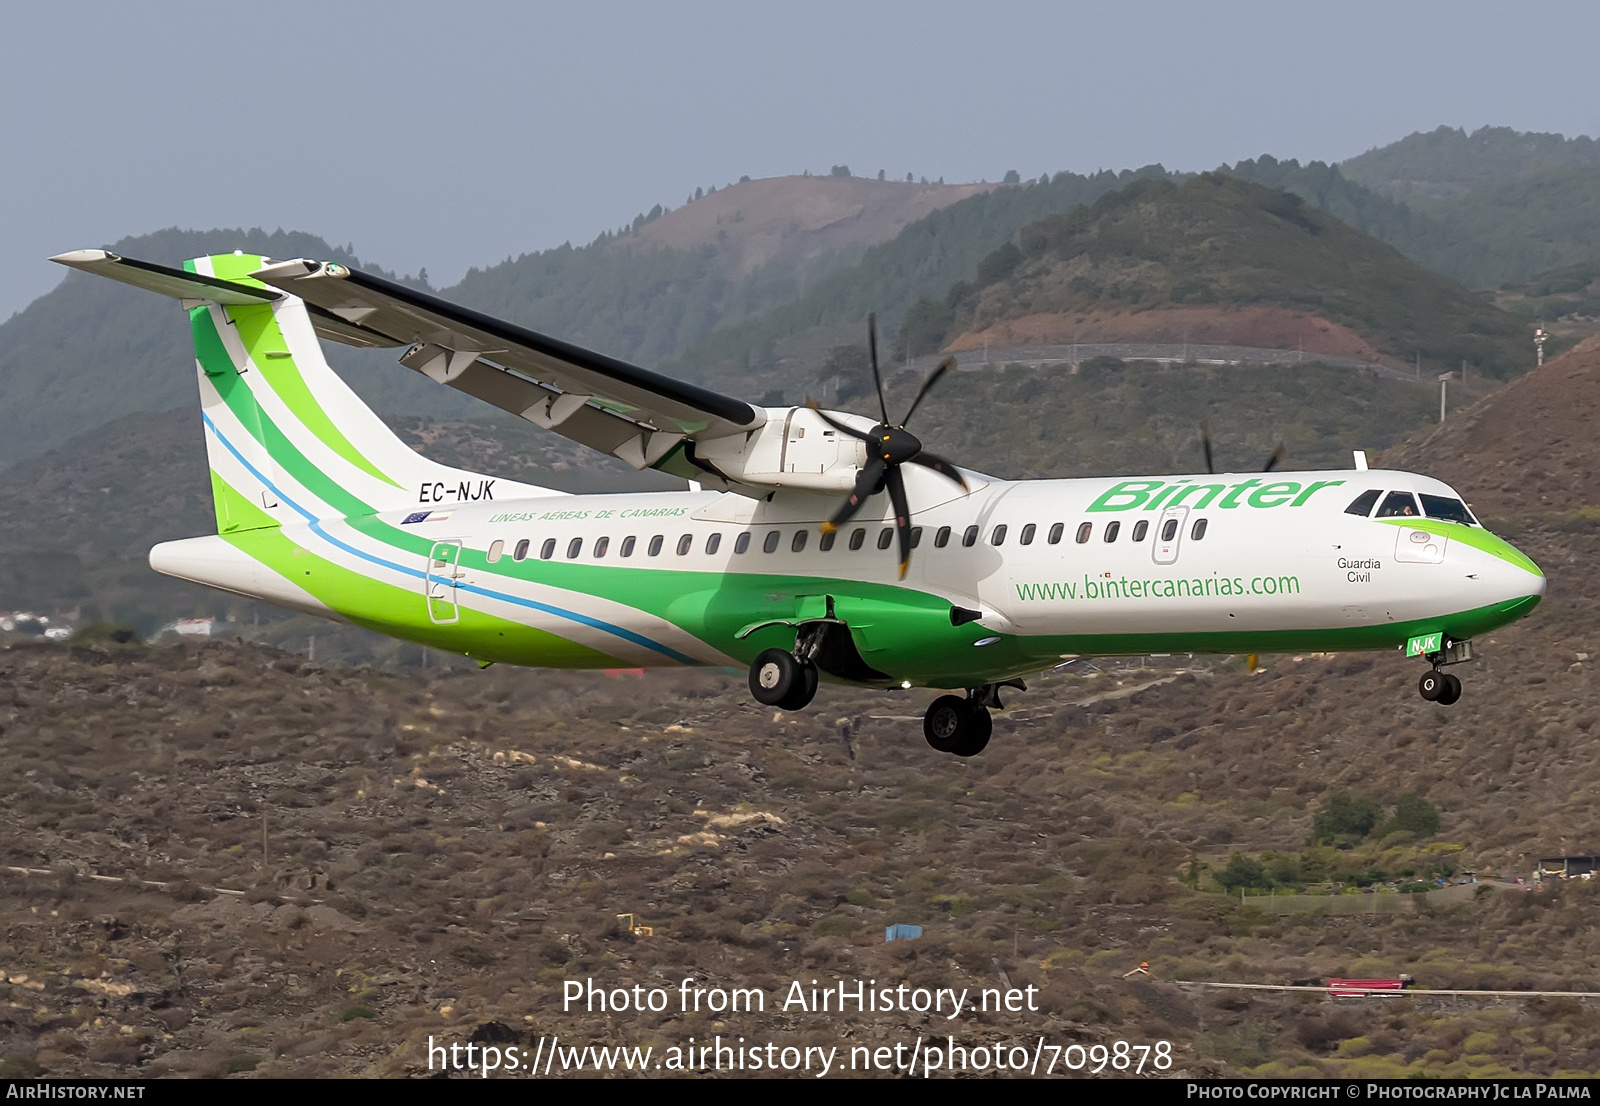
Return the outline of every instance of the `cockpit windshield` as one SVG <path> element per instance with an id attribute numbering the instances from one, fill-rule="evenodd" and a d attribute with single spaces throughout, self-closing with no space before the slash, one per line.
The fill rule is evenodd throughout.
<path id="1" fill-rule="evenodd" d="M 1463 502 L 1459 499 L 1422 493 L 1421 498 L 1424 510 L 1429 518 L 1467 525 L 1477 525 L 1477 521 Z"/>
<path id="2" fill-rule="evenodd" d="M 1415 497 L 1410 492 L 1400 491 L 1391 491 L 1384 499 L 1375 516 L 1379 518 L 1398 517 L 1418 517 L 1421 513 L 1417 506 Z"/>

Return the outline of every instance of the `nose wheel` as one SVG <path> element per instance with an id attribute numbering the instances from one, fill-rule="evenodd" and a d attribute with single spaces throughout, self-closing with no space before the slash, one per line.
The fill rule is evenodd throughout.
<path id="1" fill-rule="evenodd" d="M 1462 694 L 1462 685 L 1460 680 L 1452 674 L 1434 670 L 1422 675 L 1418 687 L 1420 696 L 1425 700 L 1449 706 L 1459 700 Z"/>

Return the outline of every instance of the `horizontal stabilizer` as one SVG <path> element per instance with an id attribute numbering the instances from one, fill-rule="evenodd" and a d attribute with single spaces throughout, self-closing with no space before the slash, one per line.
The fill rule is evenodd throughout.
<path id="1" fill-rule="evenodd" d="M 72 268 L 102 276 L 182 300 L 207 301 L 228 305 L 245 305 L 276 301 L 282 298 L 281 292 L 255 284 L 245 284 L 134 259 L 130 259 L 99 249 L 86 249 L 54 256 L 50 260 Z"/>

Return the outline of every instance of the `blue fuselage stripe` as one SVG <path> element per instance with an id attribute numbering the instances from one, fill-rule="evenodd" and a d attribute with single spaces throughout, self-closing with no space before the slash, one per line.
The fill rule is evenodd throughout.
<path id="1" fill-rule="evenodd" d="M 404 566 L 351 545 L 327 532 L 318 517 L 287 495 L 261 472 L 222 434 L 209 415 L 203 414 L 205 425 L 236 460 L 277 498 L 305 519 L 313 533 L 335 547 L 355 557 L 403 575 L 421 580 L 427 576 L 423 570 Z M 631 643 L 651 650 L 685 665 L 697 666 L 704 663 L 636 632 L 594 617 L 520 596 L 468 584 L 457 584 L 460 590 L 559 617 L 609 633 Z"/>

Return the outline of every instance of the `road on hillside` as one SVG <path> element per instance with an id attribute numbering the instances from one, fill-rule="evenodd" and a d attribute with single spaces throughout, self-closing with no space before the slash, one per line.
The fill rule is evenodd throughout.
<path id="1" fill-rule="evenodd" d="M 1017 364 L 1038 368 L 1080 364 L 1097 357 L 1112 357 L 1120 360 L 1212 366 L 1225 365 L 1290 365 L 1318 363 L 1335 367 L 1372 370 L 1390 379 L 1415 380 L 1412 372 L 1358 359 L 1315 354 L 1304 351 L 1192 343 L 1079 343 L 964 351 L 956 355 L 958 370 L 975 371 Z M 911 359 L 907 367 L 918 373 L 929 372 L 945 355 L 933 354 Z"/>

